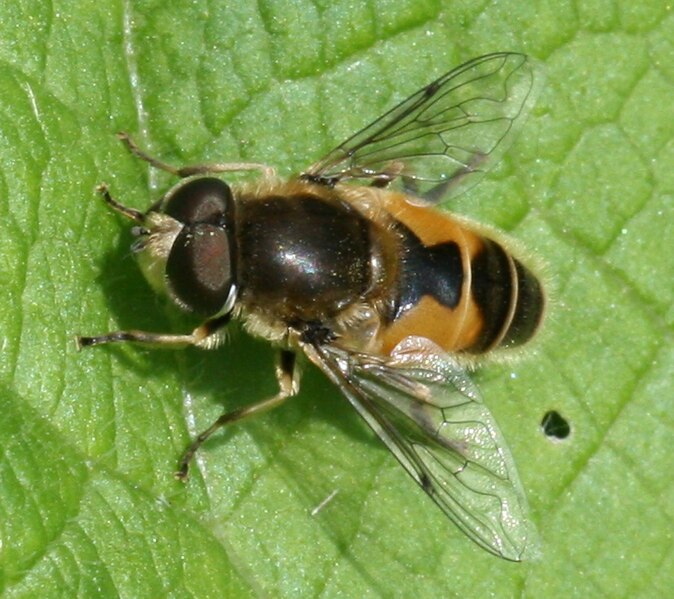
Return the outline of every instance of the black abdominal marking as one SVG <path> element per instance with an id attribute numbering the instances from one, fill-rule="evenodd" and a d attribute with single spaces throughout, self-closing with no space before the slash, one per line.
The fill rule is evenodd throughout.
<path id="1" fill-rule="evenodd" d="M 430 296 L 442 305 L 454 309 L 459 304 L 464 276 L 460 250 L 457 244 L 452 241 L 426 247 L 413 232 L 401 223 L 397 223 L 398 228 L 403 238 L 403 254 L 401 262 L 401 271 L 393 315 L 393 319 L 399 318 L 403 313 L 417 305 L 423 296 Z"/>

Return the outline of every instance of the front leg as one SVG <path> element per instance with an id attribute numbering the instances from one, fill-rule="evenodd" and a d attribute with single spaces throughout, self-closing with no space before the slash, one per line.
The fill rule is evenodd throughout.
<path id="1" fill-rule="evenodd" d="M 125 331 L 116 331 L 97 336 L 76 336 L 77 349 L 118 342 L 131 342 L 154 346 L 179 349 L 190 345 L 205 349 L 212 349 L 218 346 L 222 339 L 222 329 L 231 321 L 231 315 L 227 314 L 206 321 L 189 334 L 171 334 L 155 333 L 135 330 Z"/>
<path id="2" fill-rule="evenodd" d="M 182 481 L 186 480 L 188 476 L 189 465 L 196 452 L 209 437 L 220 428 L 226 425 L 269 410 L 279 405 L 289 398 L 297 394 L 299 390 L 299 372 L 296 362 L 296 355 L 292 350 L 281 349 L 278 354 L 275 372 L 279 386 L 279 390 L 277 394 L 254 404 L 228 412 L 223 413 L 213 424 L 197 436 L 181 458 L 178 470 L 175 474 L 176 478 Z"/>

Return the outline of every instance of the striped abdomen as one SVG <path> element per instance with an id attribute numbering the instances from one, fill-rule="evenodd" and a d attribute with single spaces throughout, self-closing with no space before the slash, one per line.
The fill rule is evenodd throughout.
<path id="1" fill-rule="evenodd" d="M 401 241 L 395 295 L 386 326 L 380 333 L 383 350 L 388 352 L 402 339 L 411 335 L 425 336 L 449 351 L 481 354 L 497 348 L 513 347 L 526 342 L 534 335 L 542 320 L 545 303 L 542 287 L 535 275 L 512 256 L 498 243 L 479 234 L 449 216 L 426 208 L 414 206 L 397 194 L 388 194 L 387 208 L 397 221 L 396 228 Z"/>

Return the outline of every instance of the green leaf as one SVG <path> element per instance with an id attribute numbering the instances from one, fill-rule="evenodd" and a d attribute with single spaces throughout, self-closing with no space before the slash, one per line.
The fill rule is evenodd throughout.
<path id="1" fill-rule="evenodd" d="M 120 2 L 18 0 L 0 5 L 0 331 L 3 352 L 0 364 L 0 589 L 8 596 L 328 596 L 666 596 L 674 585 L 673 394 L 674 202 L 674 16 L 663 2 L 549 2 L 391 1 Z M 92 190 L 103 179 L 120 200 L 144 209 L 174 182 L 128 155 L 113 134 L 126 129 L 150 152 L 177 164 L 202 161 L 248 160 L 275 165 L 283 176 L 298 171 L 420 86 L 467 59 L 496 50 L 523 51 L 539 59 L 547 70 L 546 88 L 515 147 L 487 179 L 452 203 L 451 210 L 504 230 L 543 262 L 552 300 L 549 319 L 535 349 L 516 362 L 482 367 L 476 377 L 512 448 L 542 540 L 542 558 L 519 565 L 483 553 L 450 525 L 322 377 L 307 367 L 300 396 L 278 410 L 221 432 L 202 450 L 187 486 L 171 475 L 190 438 L 226 409 L 247 405 L 273 392 L 272 350 L 236 331 L 227 347 L 213 352 L 169 352 L 121 346 L 76 353 L 73 335 L 127 328 L 178 332 L 195 326 L 148 289 L 129 251 L 128 225 L 107 211 Z M 555 442 L 542 434 L 541 419 L 554 408 L 572 425 L 569 438 Z"/>

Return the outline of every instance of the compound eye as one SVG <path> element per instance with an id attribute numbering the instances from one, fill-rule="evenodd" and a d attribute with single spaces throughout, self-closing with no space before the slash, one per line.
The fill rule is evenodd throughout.
<path id="1" fill-rule="evenodd" d="M 163 212 L 184 224 L 205 223 L 217 224 L 229 220 L 233 202 L 231 190 L 228 185 L 219 179 L 210 177 L 202 177 L 189 180 L 175 188 L 166 198 L 162 208 Z"/>
<path id="2" fill-rule="evenodd" d="M 221 311 L 228 299 L 234 282 L 233 275 L 233 260 L 228 232 L 222 227 L 207 223 L 198 223 L 193 225 L 186 225 L 177 236 L 170 251 L 166 266 L 166 275 L 168 285 L 178 303 L 187 309 L 203 316 L 212 316 Z"/>

